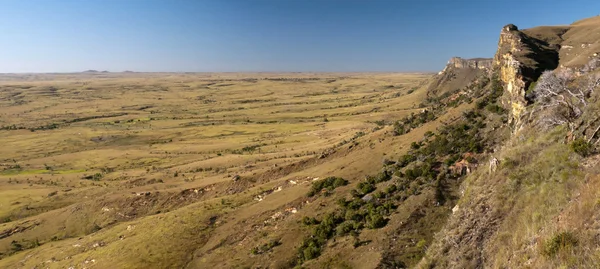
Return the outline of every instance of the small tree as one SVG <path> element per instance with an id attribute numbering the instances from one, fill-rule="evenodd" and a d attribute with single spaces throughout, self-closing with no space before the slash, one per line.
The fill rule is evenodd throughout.
<path id="1" fill-rule="evenodd" d="M 549 71 L 544 71 L 534 86 L 533 94 L 536 101 L 539 105 L 539 109 L 545 112 L 539 121 L 549 126 L 568 124 L 572 131 L 574 127 L 573 120 L 582 115 L 582 109 L 587 106 L 586 98 L 589 97 L 596 87 L 600 85 L 600 77 L 596 75 L 590 75 L 585 79 L 580 79 L 578 86 L 575 82 L 576 77 L 571 70 L 562 70 L 557 72 Z"/>

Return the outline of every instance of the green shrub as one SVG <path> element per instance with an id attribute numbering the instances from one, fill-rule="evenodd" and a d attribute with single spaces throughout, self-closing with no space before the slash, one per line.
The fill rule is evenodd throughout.
<path id="1" fill-rule="evenodd" d="M 375 198 L 380 199 L 385 198 L 386 195 L 384 195 L 386 194 L 380 191 L 377 192 L 376 191 L 373 195 Z"/>
<path id="2" fill-rule="evenodd" d="M 381 215 L 375 212 L 371 212 L 367 217 L 367 227 L 371 229 L 375 229 L 383 227 L 387 224 L 387 220 Z"/>
<path id="3" fill-rule="evenodd" d="M 497 114 L 503 114 L 507 111 L 505 109 L 500 106 L 496 104 L 489 104 L 484 108 L 490 112 Z"/>
<path id="4" fill-rule="evenodd" d="M 313 217 L 304 216 L 302 220 L 302 223 L 307 226 L 314 225 L 319 223 L 317 219 Z"/>
<path id="5" fill-rule="evenodd" d="M 251 249 L 251 253 L 254 255 L 260 254 L 268 252 L 274 248 L 275 247 L 281 245 L 281 242 L 278 240 L 272 240 L 267 243 L 266 243 L 259 247 L 255 247 Z"/>
<path id="6" fill-rule="evenodd" d="M 415 149 L 413 150 L 419 149 L 421 145 L 419 144 L 421 143 L 413 142 L 411 144 L 411 149 Z"/>
<path id="7" fill-rule="evenodd" d="M 322 191 L 323 189 L 327 189 L 328 191 L 332 191 L 332 190 L 341 186 L 344 186 L 348 184 L 348 181 L 342 178 L 334 177 L 329 177 L 322 180 L 319 180 L 315 182 L 313 182 L 311 189 L 307 195 L 311 197 Z"/>
<path id="8" fill-rule="evenodd" d="M 307 238 L 303 243 L 299 249 L 298 258 L 298 263 L 301 264 L 305 261 L 310 260 L 316 258 L 320 255 L 321 251 L 320 246 L 316 240 L 312 238 Z"/>
<path id="9" fill-rule="evenodd" d="M 396 185 L 392 185 L 388 186 L 385 190 L 386 195 L 387 194 L 391 194 L 395 192 L 397 189 Z"/>
<path id="10" fill-rule="evenodd" d="M 412 162 L 416 161 L 417 160 L 416 156 L 415 156 L 411 154 L 406 154 L 402 156 L 401 156 L 397 163 L 398 166 L 401 167 L 401 168 L 406 166 Z"/>
<path id="11" fill-rule="evenodd" d="M 548 240 L 543 244 L 543 254 L 547 256 L 552 257 L 561 251 L 570 249 L 577 245 L 578 241 L 576 237 L 572 233 L 568 232 L 562 232 L 557 234 Z"/>
<path id="12" fill-rule="evenodd" d="M 362 192 L 363 196 L 365 194 L 367 194 L 375 190 L 376 189 L 374 185 L 368 182 L 360 182 L 358 185 L 358 189 Z"/>
<path id="13" fill-rule="evenodd" d="M 336 234 L 339 236 L 343 236 L 351 232 L 354 228 L 356 223 L 352 220 L 348 220 L 344 222 L 337 226 L 336 230 Z"/>
<path id="14" fill-rule="evenodd" d="M 576 153 L 582 156 L 582 157 L 586 157 L 592 154 L 593 150 L 593 147 L 591 143 L 589 143 L 582 138 L 578 138 L 571 143 L 571 149 Z"/>

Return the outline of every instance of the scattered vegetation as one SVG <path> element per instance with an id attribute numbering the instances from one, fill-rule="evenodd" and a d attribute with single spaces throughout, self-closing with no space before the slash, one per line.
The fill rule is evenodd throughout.
<path id="1" fill-rule="evenodd" d="M 568 251 L 577 245 L 578 241 L 574 234 L 570 232 L 561 232 L 555 235 L 551 238 L 545 241 L 543 245 L 543 251 L 542 249 L 543 254 L 549 257 L 553 257 L 557 255 L 560 251 Z"/>
<path id="2" fill-rule="evenodd" d="M 274 248 L 282 244 L 280 240 L 272 240 L 260 246 L 255 247 L 251 249 L 251 253 L 254 255 L 257 255 L 265 253 L 270 251 Z"/>
<path id="3" fill-rule="evenodd" d="M 324 191 L 326 192 L 330 192 L 339 187 L 344 186 L 348 184 L 348 181 L 342 178 L 334 177 L 329 177 L 322 180 L 318 180 L 312 183 L 312 185 L 311 189 L 307 195 L 311 197 Z"/>

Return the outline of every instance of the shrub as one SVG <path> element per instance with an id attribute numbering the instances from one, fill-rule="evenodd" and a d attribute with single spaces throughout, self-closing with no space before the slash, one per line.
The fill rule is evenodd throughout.
<path id="1" fill-rule="evenodd" d="M 496 104 L 489 104 L 484 108 L 490 112 L 498 114 L 502 114 L 506 112 L 506 110 L 500 106 Z"/>
<path id="2" fill-rule="evenodd" d="M 387 220 L 381 215 L 379 213 L 373 212 L 367 216 L 367 227 L 371 229 L 375 229 L 383 227 L 387 224 Z"/>
<path id="3" fill-rule="evenodd" d="M 579 138 L 574 140 L 571 144 L 571 149 L 576 153 L 582 156 L 582 157 L 586 157 L 592 154 L 593 150 L 592 144 L 587 142 L 584 138 Z"/>
<path id="4" fill-rule="evenodd" d="M 365 203 L 362 199 L 358 198 L 354 199 L 347 204 L 347 208 L 350 209 L 356 210 L 360 208 Z"/>
<path id="5" fill-rule="evenodd" d="M 561 251 L 570 249 L 577 245 L 578 241 L 572 233 L 568 232 L 562 232 L 557 234 L 548 240 L 543 244 L 543 254 L 547 256 L 552 257 Z"/>
<path id="6" fill-rule="evenodd" d="M 343 236 L 349 233 L 353 230 L 354 230 L 355 224 L 356 223 L 352 220 L 348 220 L 344 222 L 337 226 L 336 230 L 336 234 L 339 236 Z"/>
<path id="7" fill-rule="evenodd" d="M 320 246 L 314 239 L 307 239 L 309 240 L 305 240 L 299 249 L 298 259 L 298 263 L 301 264 L 305 261 L 310 260 L 316 258 L 320 255 L 321 251 Z"/>
<path id="8" fill-rule="evenodd" d="M 388 194 L 394 193 L 397 189 L 396 185 L 392 185 L 388 186 L 385 190 L 385 193 Z"/>
<path id="9" fill-rule="evenodd" d="M 272 240 L 267 243 L 266 243 L 259 247 L 255 247 L 251 249 L 251 253 L 254 255 L 260 254 L 268 252 L 274 248 L 275 247 L 281 245 L 281 242 L 278 240 Z"/>
<path id="10" fill-rule="evenodd" d="M 375 198 L 380 199 L 385 198 L 386 195 L 384 195 L 386 194 L 380 191 L 377 192 L 376 191 L 373 195 Z"/>
<path id="11" fill-rule="evenodd" d="M 401 168 L 406 166 L 412 162 L 416 161 L 417 160 L 416 156 L 415 156 L 411 154 L 406 154 L 402 156 L 401 156 L 397 163 L 398 166 L 401 167 Z"/>
<path id="12" fill-rule="evenodd" d="M 365 194 L 367 194 L 375 190 L 376 189 L 374 185 L 368 182 L 360 182 L 358 185 L 358 189 L 362 192 L 363 196 Z"/>
<path id="13" fill-rule="evenodd" d="M 347 185 L 348 181 L 342 178 L 334 177 L 330 177 L 314 182 L 313 181 L 312 187 L 308 194 L 306 194 L 310 197 L 311 197 L 320 192 L 324 189 L 328 189 L 326 190 L 331 191 L 334 189 L 338 187 Z"/>
<path id="14" fill-rule="evenodd" d="M 419 149 L 421 145 L 420 144 L 416 142 L 412 142 L 411 145 L 411 149 L 412 149 L 416 150 Z"/>
<path id="15" fill-rule="evenodd" d="M 318 220 L 313 217 L 304 216 L 302 220 L 302 223 L 307 226 L 314 225 L 319 223 Z"/>

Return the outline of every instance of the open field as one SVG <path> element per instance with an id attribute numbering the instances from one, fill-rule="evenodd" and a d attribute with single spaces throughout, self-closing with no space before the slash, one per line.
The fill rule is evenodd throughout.
<path id="1" fill-rule="evenodd" d="M 435 129 L 436 122 L 429 123 L 407 136 L 394 137 L 388 134 L 392 121 L 421 110 L 417 107 L 425 97 L 426 74 L 184 74 L 93 73 L 87 74 L 1 75 L 0 89 L 0 163 L 0 266 L 101 267 L 113 266 L 138 268 L 150 265 L 200 268 L 207 265 L 268 265 L 285 267 L 286 262 L 294 257 L 294 250 L 302 236 L 302 228 L 296 224 L 305 207 L 309 213 L 324 211 L 315 204 L 305 204 L 308 181 L 333 175 L 343 177 L 353 182 L 377 171 L 386 154 L 392 156 L 403 152 L 426 131 Z M 249 251 L 256 244 L 263 244 L 274 236 L 281 236 L 279 251 L 266 255 L 250 255 Z M 377 252 L 363 256 L 356 264 L 377 258 Z M 277 231 L 278 225 L 269 222 L 291 222 L 284 225 L 289 231 Z M 453 116 L 451 112 L 440 120 Z"/>

